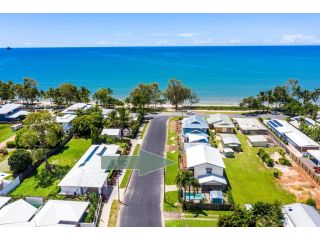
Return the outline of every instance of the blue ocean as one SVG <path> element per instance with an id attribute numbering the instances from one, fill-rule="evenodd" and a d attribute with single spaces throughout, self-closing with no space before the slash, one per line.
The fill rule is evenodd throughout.
<path id="1" fill-rule="evenodd" d="M 304 88 L 312 89 L 320 86 L 320 46 L 249 46 L 247 47 L 127 47 L 105 48 L 13 48 L 12 50 L 0 49 L 0 79 L 21 82 L 23 77 L 27 76 L 37 80 L 40 88 L 45 90 L 50 87 L 55 87 L 64 82 L 87 86 L 92 91 L 102 87 L 107 87 L 114 90 L 114 95 L 121 98 L 125 98 L 133 87 L 140 83 L 158 82 L 161 88 L 165 89 L 169 78 L 177 78 L 196 91 L 202 103 L 229 104 L 238 103 L 242 97 L 256 94 L 261 90 L 269 89 L 278 84 L 282 84 L 289 78 L 297 79 Z"/>

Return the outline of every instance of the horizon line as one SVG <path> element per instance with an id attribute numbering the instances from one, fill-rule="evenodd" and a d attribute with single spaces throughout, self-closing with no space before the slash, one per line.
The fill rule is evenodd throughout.
<path id="1" fill-rule="evenodd" d="M 6 48 L 15 49 L 22 49 L 43 48 L 148 48 L 148 47 L 152 48 L 159 47 L 157 48 L 176 47 L 298 47 L 296 46 L 303 47 L 309 47 L 320 46 L 320 44 L 277 44 L 273 45 L 152 45 L 140 46 L 132 45 L 124 46 L 126 45 L 120 46 L 41 46 L 23 47 L 19 46 L 19 47 L 8 46 L 4 47 L 0 47 L 0 49 L 8 49 Z"/>

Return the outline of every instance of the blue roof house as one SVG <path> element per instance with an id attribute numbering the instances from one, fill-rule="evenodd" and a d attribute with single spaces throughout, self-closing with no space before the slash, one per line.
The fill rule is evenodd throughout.
<path id="1" fill-rule="evenodd" d="M 23 105 L 19 104 L 6 104 L 2 106 L 0 106 L 0 122 L 8 122 L 20 120 L 24 118 L 28 113 L 27 111 L 23 110 L 22 109 Z"/>
<path id="2" fill-rule="evenodd" d="M 182 127 L 183 135 L 185 135 L 189 133 L 194 134 L 198 134 L 202 135 L 204 134 L 208 134 L 208 130 L 209 128 L 208 124 L 204 118 L 196 115 L 194 115 L 187 118 L 184 118 L 182 121 Z"/>

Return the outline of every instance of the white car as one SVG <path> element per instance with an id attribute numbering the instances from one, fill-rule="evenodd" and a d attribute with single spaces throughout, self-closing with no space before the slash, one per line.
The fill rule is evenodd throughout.
<path id="1" fill-rule="evenodd" d="M 194 115 L 195 113 L 193 111 L 189 110 L 187 112 L 188 115 Z"/>

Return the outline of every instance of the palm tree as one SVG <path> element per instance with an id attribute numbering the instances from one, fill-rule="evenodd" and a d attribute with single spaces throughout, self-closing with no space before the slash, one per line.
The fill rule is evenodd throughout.
<path id="1" fill-rule="evenodd" d="M 190 201 L 190 197 L 191 199 L 190 192 L 192 186 L 194 197 L 197 191 L 198 193 L 198 189 L 199 190 L 201 186 L 198 180 L 199 179 L 194 178 L 193 175 L 192 173 L 192 175 L 188 180 L 188 184 L 187 182 L 189 189 L 189 203 Z"/>
<path id="2" fill-rule="evenodd" d="M 180 193 L 183 188 L 184 190 L 185 193 L 186 193 L 186 188 L 187 190 L 189 176 L 187 175 L 189 175 L 189 171 L 185 170 L 181 170 L 176 177 L 176 184 L 179 190 Z M 186 200 L 186 194 L 185 194 L 184 195 L 184 200 Z"/>

